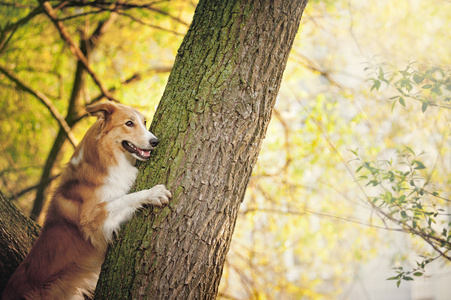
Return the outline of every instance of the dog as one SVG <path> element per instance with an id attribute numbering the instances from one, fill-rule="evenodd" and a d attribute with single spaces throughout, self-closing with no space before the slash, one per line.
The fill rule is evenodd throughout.
<path id="1" fill-rule="evenodd" d="M 90 128 L 74 152 L 61 177 L 61 181 L 56 189 L 48 207 L 45 220 L 40 234 L 28 255 L 10 279 L 2 297 L 3 300 L 18 299 L 84 299 L 85 295 L 90 297 L 95 288 L 108 245 L 120 228 L 121 224 L 131 218 L 136 210 L 145 204 L 163 206 L 168 204 L 171 194 L 164 185 L 157 185 L 149 189 L 127 194 L 135 181 L 138 171 L 135 165 L 136 161 L 148 161 L 151 152 L 158 144 L 158 139 L 146 129 L 146 122 L 143 115 L 131 107 L 111 102 L 102 102 L 86 107 L 87 113 L 97 117 L 97 121 Z"/>

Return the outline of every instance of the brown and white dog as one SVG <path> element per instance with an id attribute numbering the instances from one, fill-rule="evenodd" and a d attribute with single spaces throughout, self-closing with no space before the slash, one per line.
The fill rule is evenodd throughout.
<path id="1" fill-rule="evenodd" d="M 168 204 L 171 194 L 162 184 L 149 189 L 127 194 L 136 178 L 138 171 L 135 165 L 136 160 L 145 161 L 149 159 L 150 153 L 158 144 L 158 139 L 146 129 L 143 115 L 131 107 L 110 102 L 105 102 L 86 107 L 89 113 L 98 117 L 97 121 L 88 131 L 71 158 L 49 205 L 41 233 L 30 252 L 11 278 L 3 294 L 2 299 L 82 299 L 94 290 L 105 255 L 108 243 L 112 241 L 113 234 L 119 230 L 121 223 L 130 219 L 136 210 L 144 204 L 162 206 Z"/>

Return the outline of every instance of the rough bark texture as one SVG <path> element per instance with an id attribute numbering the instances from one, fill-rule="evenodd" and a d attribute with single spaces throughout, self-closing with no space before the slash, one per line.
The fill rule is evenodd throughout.
<path id="1" fill-rule="evenodd" d="M 4 198 L 3 194 L 0 191 L 0 276 L 0 295 L 1 295 L 9 279 L 30 250 L 32 245 L 39 234 L 40 228 L 33 221 L 22 214 L 9 200 Z"/>
<path id="2" fill-rule="evenodd" d="M 108 253 L 96 291 L 96 299 L 212 299 L 216 297 L 226 255 L 229 248 L 239 208 L 269 122 L 289 53 L 307 0 L 262 1 L 240 1 L 206 0 L 199 3 L 190 28 L 180 48 L 164 94 L 157 110 L 151 130 L 161 141 L 150 162 L 140 166 L 141 171 L 134 190 L 140 190 L 161 183 L 167 184 L 174 196 L 169 208 L 146 210 L 125 226 L 119 237 Z"/>

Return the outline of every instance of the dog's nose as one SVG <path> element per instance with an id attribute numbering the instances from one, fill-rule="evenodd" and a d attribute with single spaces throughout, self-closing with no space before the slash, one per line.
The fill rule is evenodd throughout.
<path id="1" fill-rule="evenodd" d="M 152 147 L 156 147 L 159 143 L 159 140 L 156 138 L 151 138 L 149 141 L 149 142 Z"/>

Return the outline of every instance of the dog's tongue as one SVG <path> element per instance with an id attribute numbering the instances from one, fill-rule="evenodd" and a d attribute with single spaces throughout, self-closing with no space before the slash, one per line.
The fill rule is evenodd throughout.
<path id="1" fill-rule="evenodd" d="M 143 158 L 149 158 L 150 156 L 150 152 L 149 150 L 145 150 L 138 148 L 137 149 L 138 151 Z"/>

